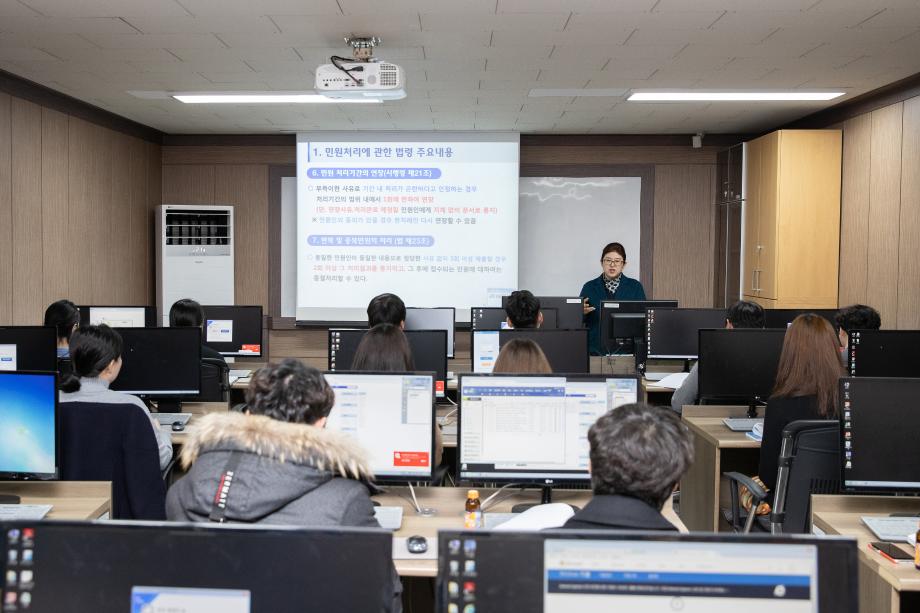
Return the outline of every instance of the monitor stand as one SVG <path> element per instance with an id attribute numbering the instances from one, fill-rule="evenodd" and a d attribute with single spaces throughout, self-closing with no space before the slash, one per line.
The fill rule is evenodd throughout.
<path id="1" fill-rule="evenodd" d="M 522 513 L 530 508 L 544 504 L 548 504 L 552 502 L 552 485 L 543 485 L 541 489 L 541 501 L 538 503 L 520 503 L 513 506 L 511 512 L 514 513 Z M 570 505 L 577 513 L 580 509 L 574 505 Z"/>
<path id="2" fill-rule="evenodd" d="M 688 374 L 691 370 L 692 366 L 691 367 L 692 360 L 690 359 L 685 359 L 684 362 L 683 372 Z"/>
<path id="3" fill-rule="evenodd" d="M 759 405 L 765 406 L 766 403 L 760 399 L 760 397 L 755 396 L 749 401 L 747 413 L 747 417 L 753 419 L 758 417 L 757 413 L 757 409 Z"/>
<path id="4" fill-rule="evenodd" d="M 161 399 L 157 401 L 157 413 L 180 413 L 182 408 L 182 401 L 179 399 Z"/>
<path id="5" fill-rule="evenodd" d="M 20 504 L 21 500 L 20 496 L 14 495 L 4 494 L 0 494 L 0 504 Z"/>

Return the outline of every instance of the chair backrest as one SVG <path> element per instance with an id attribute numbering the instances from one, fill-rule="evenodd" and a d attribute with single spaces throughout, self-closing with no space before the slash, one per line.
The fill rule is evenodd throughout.
<path id="1" fill-rule="evenodd" d="M 229 367 L 223 360 L 215 358 L 201 358 L 200 395 L 185 400 L 204 402 L 227 402 L 230 387 L 229 380 Z"/>
<path id="2" fill-rule="evenodd" d="M 71 359 L 68 357 L 60 357 L 57 361 L 57 365 L 59 376 L 59 380 L 62 381 L 69 375 L 73 374 L 73 367 Z"/>
<path id="3" fill-rule="evenodd" d="M 839 457 L 839 422 L 835 420 L 801 420 L 789 423 L 783 432 L 773 509 L 770 518 L 772 533 L 810 533 L 809 521 L 811 494 L 837 494 L 840 490 L 841 471 Z"/>
<path id="4" fill-rule="evenodd" d="M 62 479 L 80 481 L 112 481 L 112 519 L 166 520 L 165 503 L 166 488 L 161 475 L 157 440 L 149 417 L 141 407 L 130 403 L 118 404 L 83 402 L 60 402 L 60 417 L 62 448 Z"/>

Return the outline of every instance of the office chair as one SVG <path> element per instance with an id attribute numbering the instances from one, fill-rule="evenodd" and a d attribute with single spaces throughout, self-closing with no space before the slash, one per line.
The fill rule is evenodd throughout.
<path id="1" fill-rule="evenodd" d="M 754 497 L 753 509 L 767 497 L 767 492 L 748 477 L 737 473 L 724 473 L 729 480 L 731 495 L 730 523 L 735 531 L 748 533 L 756 525 L 758 529 L 776 534 L 787 533 L 809 533 L 811 494 L 837 494 L 840 490 L 839 422 L 835 420 L 801 420 L 789 423 L 783 431 L 773 506 L 769 516 L 756 516 L 752 513 L 744 514 L 740 504 L 739 485 L 746 485 Z"/>
<path id="2" fill-rule="evenodd" d="M 57 368 L 59 375 L 59 381 L 63 382 L 62 381 L 70 375 L 71 375 L 73 371 L 73 367 L 71 359 L 68 357 L 62 357 L 57 359 Z"/>
<path id="3" fill-rule="evenodd" d="M 201 402 L 228 402 L 230 386 L 229 379 L 229 366 L 222 360 L 215 358 L 201 358 L 200 392 L 198 396 L 187 398 L 188 401 Z"/>
<path id="4" fill-rule="evenodd" d="M 62 445 L 61 480 L 88 481 L 112 481 L 112 519 L 165 520 L 166 485 L 160 469 L 158 447 L 148 415 L 138 405 L 79 402 L 61 402 L 59 407 Z"/>

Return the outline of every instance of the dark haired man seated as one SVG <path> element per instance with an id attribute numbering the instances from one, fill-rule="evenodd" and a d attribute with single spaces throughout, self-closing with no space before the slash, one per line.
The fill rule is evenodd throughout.
<path id="1" fill-rule="evenodd" d="M 533 328 L 541 328 L 543 321 L 543 317 L 540 301 L 529 290 L 519 290 L 511 293 L 506 303 L 505 309 L 507 317 L 506 321 L 509 327 L 514 329 Z"/>
<path id="2" fill-rule="evenodd" d="M 666 408 L 637 403 L 620 406 L 601 417 L 589 428 L 591 479 L 593 494 L 591 501 L 564 524 L 562 528 L 650 530 L 678 531 L 678 527 L 663 516 L 662 511 L 678 483 L 693 461 L 693 450 L 689 434 L 677 415 Z"/>
<path id="3" fill-rule="evenodd" d="M 854 330 L 879 330 L 881 326 L 880 313 L 870 306 L 859 304 L 854 304 L 839 309 L 834 318 L 840 344 L 840 356 L 842 362 L 846 367 L 848 360 L 849 331 Z"/>
<path id="4" fill-rule="evenodd" d="M 368 323 L 368 327 L 371 328 L 382 323 L 387 323 L 405 329 L 406 307 L 402 299 L 397 295 L 390 293 L 384 293 L 373 298 L 368 305 L 367 309 Z"/>

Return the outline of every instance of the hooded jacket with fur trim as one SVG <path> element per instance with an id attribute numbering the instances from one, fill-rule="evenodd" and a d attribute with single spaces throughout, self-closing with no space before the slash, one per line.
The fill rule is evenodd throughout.
<path id="1" fill-rule="evenodd" d="M 167 517 L 175 521 L 208 521 L 220 479 L 232 452 L 239 452 L 239 462 L 226 498 L 225 519 L 230 522 L 265 523 L 286 525 L 379 527 L 374 515 L 368 488 L 364 482 L 373 478 L 362 449 L 351 439 L 339 433 L 304 424 L 292 424 L 262 416 L 237 413 L 215 413 L 205 416 L 190 432 L 180 456 L 181 465 L 190 472 L 171 487 L 167 495 Z"/>

